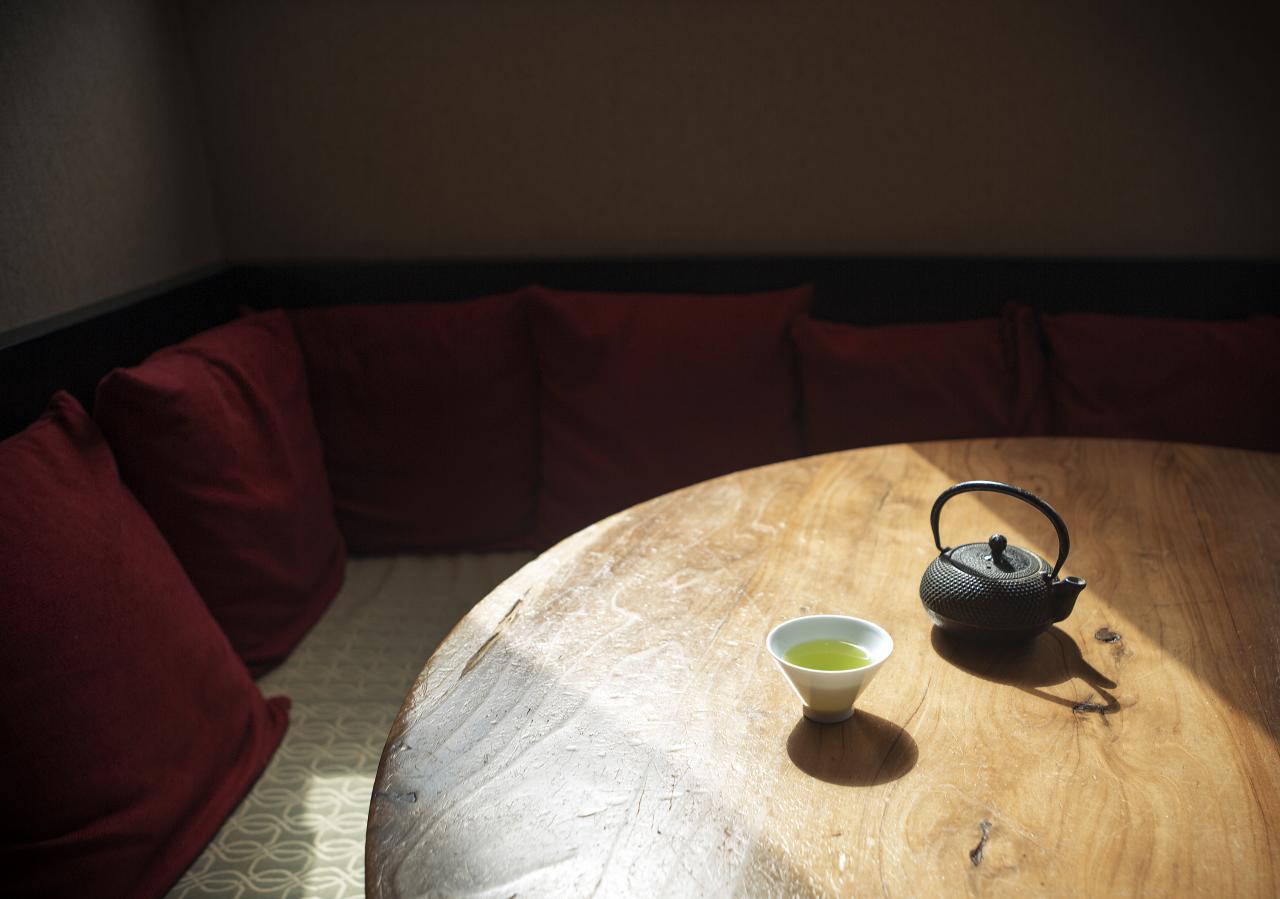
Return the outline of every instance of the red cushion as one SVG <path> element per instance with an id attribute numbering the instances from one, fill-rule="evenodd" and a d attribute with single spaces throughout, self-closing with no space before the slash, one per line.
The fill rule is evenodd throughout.
<path id="1" fill-rule="evenodd" d="M 59 393 L 42 419 L 0 445 L 0 711 L 4 735 L 0 745 L 0 851 L 6 895 L 101 897 L 162 895 L 194 860 L 267 763 L 287 724 L 288 699 L 264 700 L 149 517 L 120 482 L 110 451 L 93 423 L 70 395 Z"/>
<path id="2" fill-rule="evenodd" d="M 869 445 L 937 439 L 986 437 L 1043 432 L 1047 423 L 1041 417 L 1039 349 L 1028 310 L 1011 306 L 1000 319 L 868 327 L 819 321 L 808 318 L 798 320 L 793 331 L 800 359 L 806 446 L 810 452 L 826 452 Z"/>
<path id="3" fill-rule="evenodd" d="M 1042 322 L 1047 344 L 1056 434 L 1147 438 L 1280 451 L 1280 427 L 1270 412 L 1280 383 L 1280 317 L 1262 316 L 1240 321 L 1188 321 L 1091 314 L 1044 315 Z"/>
<path id="4" fill-rule="evenodd" d="M 710 477 L 800 455 L 801 449 L 797 419 L 794 353 L 788 335 L 789 322 L 811 302 L 811 287 L 742 295 L 617 294 L 568 292 L 537 287 L 533 319 L 542 395 L 542 487 L 538 510 L 538 533 L 545 542 L 558 539 L 606 515 L 659 494 Z"/>
<path id="5" fill-rule="evenodd" d="M 155 354 L 137 367 L 113 371 L 99 384 L 94 414 L 114 449 L 123 478 L 165 534 L 192 581 L 242 657 L 257 674 L 280 662 L 324 611 L 341 584 L 345 563 L 344 546 L 336 525 L 319 442 L 310 409 L 302 359 L 287 318 L 279 311 L 248 317 L 208 331 Z"/>
<path id="6" fill-rule="evenodd" d="M 525 536 L 531 530 L 536 476 L 537 391 L 524 295 L 518 293 L 458 303 L 348 306 L 290 312 L 307 365 L 313 407 L 324 450 L 340 526 L 352 551 L 372 552 L 402 548 L 479 547 Z"/>

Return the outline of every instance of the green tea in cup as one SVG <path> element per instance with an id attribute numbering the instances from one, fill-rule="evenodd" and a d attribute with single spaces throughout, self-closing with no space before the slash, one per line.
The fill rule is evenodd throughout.
<path id="1" fill-rule="evenodd" d="M 795 644 L 784 652 L 783 659 L 788 663 L 807 669 L 825 671 L 841 671 L 858 669 L 869 665 L 871 660 L 867 652 L 857 645 L 847 641 L 835 639 L 814 639 Z"/>

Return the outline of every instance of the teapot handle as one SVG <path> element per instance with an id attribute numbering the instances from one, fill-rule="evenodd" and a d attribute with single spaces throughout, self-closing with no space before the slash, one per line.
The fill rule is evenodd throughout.
<path id="1" fill-rule="evenodd" d="M 939 521 L 942 508 L 946 501 L 959 494 L 978 491 L 1000 493 L 1017 498 L 1033 506 L 1047 517 L 1054 526 L 1059 544 L 1059 553 L 1050 577 L 1055 580 L 1067 557 L 1069 550 L 1069 535 L 1065 523 L 1058 513 L 1046 502 L 1025 489 L 999 482 L 976 480 L 959 483 L 945 490 L 936 500 L 931 511 L 931 526 L 936 546 L 941 553 L 947 551 L 940 542 Z"/>

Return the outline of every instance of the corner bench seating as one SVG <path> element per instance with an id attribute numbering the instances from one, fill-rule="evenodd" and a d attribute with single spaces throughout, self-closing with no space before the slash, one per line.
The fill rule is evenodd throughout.
<path id="1" fill-rule="evenodd" d="M 401 699 L 429 652 L 458 617 L 533 552 L 626 505 L 707 477 L 806 453 L 896 441 L 1031 434 L 1125 436 L 1280 449 L 1280 429 L 1265 409 L 1275 392 L 1280 321 L 1270 315 L 1217 321 L 1157 320 L 1092 313 L 1043 313 L 1013 302 L 986 319 L 863 326 L 821 320 L 809 314 L 813 291 L 797 288 L 713 296 L 523 289 L 451 305 L 360 305 L 254 313 L 185 340 L 101 381 L 91 423 L 65 394 L 39 428 L 69 427 L 98 457 L 95 478 L 114 478 L 113 457 L 128 491 L 112 502 L 164 536 L 138 535 L 147 559 L 172 551 L 211 618 L 191 625 L 192 640 L 212 641 L 232 695 L 242 695 L 230 652 L 257 675 L 261 692 L 291 696 L 290 726 L 268 763 L 273 737 L 259 726 L 252 773 L 263 773 L 228 818 L 225 800 L 193 839 L 174 849 L 165 835 L 191 812 L 137 813 L 124 836 L 138 851 L 120 860 L 96 808 L 35 830 L 5 832 L 0 846 L 21 887 L 69 894 L 50 866 L 69 859 L 83 895 L 361 895 L 364 818 L 381 745 Z M 0 501 L 0 637 L 36 633 L 58 652 L 46 611 L 66 601 L 65 589 L 24 569 L 24 559 L 57 560 L 91 578 L 111 557 L 77 557 L 78 544 L 52 526 L 14 474 Z M 16 819 L 67 783 L 63 772 L 42 770 L 39 737 L 22 732 L 9 760 L 30 766 L 36 785 L 13 794 Z M 58 454 L 33 462 L 30 430 L 0 443 L 0 461 L 34 467 L 58 493 Z M 125 769 L 109 802 L 133 809 L 137 793 L 160 787 Z M 165 597 L 147 598 L 145 573 L 132 572 L 122 609 L 143 601 L 163 622 Z M 59 708 L 56 656 L 24 683 Z M 74 657 L 86 677 L 119 670 L 126 690 L 130 659 Z M 175 658 L 165 670 L 191 698 L 208 689 Z M 101 592 L 90 579 L 55 618 L 73 621 L 84 598 Z M 209 764 L 241 764 L 234 739 Z M 26 697 L 0 691 L 5 714 Z M 139 701 L 118 714 L 146 718 L 148 706 Z M 199 795 L 187 795 L 185 808 L 207 808 Z M 36 670 L 43 656 L 14 656 Z"/>
<path id="2" fill-rule="evenodd" d="M 292 700 L 289 729 L 261 778 L 170 892 L 170 897 L 312 897 L 336 899 L 364 896 L 364 839 L 371 793 L 385 739 L 403 699 L 433 649 L 472 605 L 534 556 L 532 552 L 516 551 L 484 554 L 410 555 L 350 559 L 344 584 L 327 612 L 282 665 L 257 681 L 264 693 L 288 695 Z"/>

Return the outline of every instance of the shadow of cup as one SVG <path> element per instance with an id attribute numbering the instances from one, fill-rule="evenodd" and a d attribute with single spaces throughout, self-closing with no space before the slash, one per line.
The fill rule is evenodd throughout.
<path id="1" fill-rule="evenodd" d="M 1078 712 L 1118 713 L 1121 707 L 1110 691 L 1118 686 L 1085 660 L 1078 645 L 1056 625 L 1024 644 L 1008 646 L 956 639 L 935 625 L 931 635 L 932 646 L 939 656 L 954 666 L 985 680 L 1014 686 L 1040 698 L 1069 707 Z M 1102 702 L 1094 702 L 1092 697 L 1082 702 L 1056 695 L 1043 688 L 1055 687 L 1078 678 L 1101 696 Z"/>
<path id="2" fill-rule="evenodd" d="M 867 786 L 885 783 L 900 778 L 913 768 L 918 758 L 917 743 L 904 729 L 883 718 L 859 710 L 849 719 L 838 724 L 820 724 L 801 717 L 787 739 L 788 755 L 797 768 L 816 779 L 835 784 L 849 786 Z"/>

